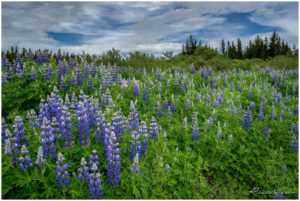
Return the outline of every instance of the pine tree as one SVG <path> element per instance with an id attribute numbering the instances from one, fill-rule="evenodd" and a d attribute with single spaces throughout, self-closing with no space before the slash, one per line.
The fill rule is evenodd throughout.
<path id="1" fill-rule="evenodd" d="M 278 35 L 276 31 L 275 30 L 270 38 L 269 51 L 269 56 L 272 57 L 276 56 L 276 46 L 278 39 Z"/>
<path id="2" fill-rule="evenodd" d="M 242 59 L 243 58 L 243 54 L 242 45 L 240 38 L 238 38 L 237 43 L 237 57 L 238 59 Z"/>
<path id="3" fill-rule="evenodd" d="M 226 46 L 224 40 L 224 38 L 221 43 L 221 49 L 222 55 L 226 55 Z"/>

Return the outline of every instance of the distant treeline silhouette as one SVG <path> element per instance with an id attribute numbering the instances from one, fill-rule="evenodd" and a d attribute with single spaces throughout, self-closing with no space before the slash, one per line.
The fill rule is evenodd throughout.
<path id="1" fill-rule="evenodd" d="M 286 41 L 280 37 L 276 31 L 274 31 L 269 39 L 267 36 L 263 40 L 258 34 L 253 42 L 250 39 L 248 46 L 243 48 L 240 38 L 238 38 L 236 43 L 236 45 L 234 41 L 227 41 L 227 44 L 224 39 L 221 42 L 221 46 L 218 52 L 220 52 L 223 56 L 227 56 L 233 59 L 247 59 L 256 58 L 267 59 L 267 58 L 281 55 L 298 56 L 298 49 L 294 45 L 292 50 Z M 206 44 L 202 46 L 202 42 L 200 39 L 198 43 L 191 34 L 187 40 L 184 45 L 183 43 L 181 54 L 184 55 L 194 55 L 196 50 L 201 47 L 213 49 Z"/>

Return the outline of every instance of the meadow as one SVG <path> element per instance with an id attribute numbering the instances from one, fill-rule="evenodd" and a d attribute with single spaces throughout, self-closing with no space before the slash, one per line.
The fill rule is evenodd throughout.
<path id="1" fill-rule="evenodd" d="M 150 58 L 130 60 L 126 64 L 119 60 L 115 65 L 98 63 L 93 58 L 71 59 L 67 61 L 60 57 L 47 59 L 40 55 L 37 59 L 29 58 L 18 58 L 13 66 L 2 62 L 2 132 L 2 199 L 249 199 L 298 199 L 298 70 L 294 60 L 285 67 L 277 64 L 287 60 L 275 58 L 266 62 L 262 60 L 223 60 L 218 56 L 200 59 L 193 56 L 163 61 Z"/>

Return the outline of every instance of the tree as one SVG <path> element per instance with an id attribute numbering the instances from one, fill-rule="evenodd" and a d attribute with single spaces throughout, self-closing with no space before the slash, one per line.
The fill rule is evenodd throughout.
<path id="1" fill-rule="evenodd" d="M 167 51 L 163 53 L 163 56 L 167 59 L 169 60 L 170 59 L 173 57 L 173 51 Z"/>
<path id="2" fill-rule="evenodd" d="M 240 38 L 238 38 L 237 43 L 237 57 L 238 59 L 242 59 L 243 58 L 243 54 L 242 45 Z"/>
<path id="3" fill-rule="evenodd" d="M 221 43 L 221 49 L 222 55 L 226 55 L 226 45 L 224 39 L 223 39 Z"/>
<path id="4" fill-rule="evenodd" d="M 277 51 L 276 53 L 276 51 L 278 38 L 278 34 L 277 34 L 276 30 L 275 30 L 270 38 L 269 51 L 269 56 L 272 57 L 276 56 Z"/>

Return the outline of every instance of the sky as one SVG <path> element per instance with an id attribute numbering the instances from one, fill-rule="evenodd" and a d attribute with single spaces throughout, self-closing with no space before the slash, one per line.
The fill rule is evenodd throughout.
<path id="1" fill-rule="evenodd" d="M 113 48 L 121 50 L 121 54 L 137 51 L 160 56 L 165 51 L 172 51 L 176 54 L 181 51 L 182 45 L 191 34 L 198 40 L 215 48 L 219 48 L 222 40 L 236 41 L 239 36 L 244 46 L 257 35 L 269 37 L 275 29 L 291 46 L 295 44 L 298 48 L 298 2 L 175 2 L 169 1 L 163 2 L 58 2 L 2 2 L 2 50 L 6 51 L 12 46 L 24 47 L 34 49 L 49 49 L 55 51 L 59 49 L 73 53 L 79 53 L 84 52 L 92 54 L 100 54 Z"/>

